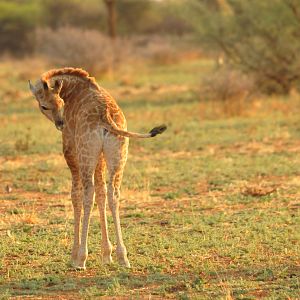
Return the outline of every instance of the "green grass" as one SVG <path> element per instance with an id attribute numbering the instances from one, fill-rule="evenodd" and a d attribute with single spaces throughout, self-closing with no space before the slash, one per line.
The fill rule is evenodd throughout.
<path id="1" fill-rule="evenodd" d="M 0 300 L 22 296 L 51 298 L 60 296 L 69 299 L 92 299 L 123 296 L 127 298 L 140 299 L 147 297 L 186 299 L 297 299 L 300 293 L 299 248 L 299 212 L 300 166 L 299 149 L 300 126 L 297 112 L 288 114 L 273 110 L 250 117 L 201 118 L 199 102 L 194 89 L 197 81 L 196 69 L 202 77 L 208 69 L 205 61 L 180 66 L 157 67 L 135 79 L 142 86 L 147 85 L 147 75 L 157 84 L 182 84 L 190 86 L 192 91 L 172 92 L 157 96 L 155 92 L 121 97 L 119 103 L 127 117 L 129 129 L 141 132 L 165 122 L 169 127 L 166 133 L 152 140 L 140 141 L 132 140 L 122 187 L 121 204 L 121 222 L 132 268 L 128 270 L 117 265 L 103 266 L 100 259 L 100 229 L 96 206 L 93 211 L 90 230 L 87 270 L 83 272 L 73 270 L 69 263 L 73 231 L 73 217 L 69 193 L 71 185 L 69 172 L 61 153 L 60 133 L 38 112 L 34 101 L 25 90 L 25 85 L 15 74 L 13 82 L 4 82 L 5 91 L 12 91 L 17 86 L 22 92 L 16 99 L 2 91 L 0 141 L 0 188 L 0 296 Z M 110 239 L 115 242 L 112 219 L 109 214 Z M 295 99 L 277 99 L 281 103 L 295 103 Z M 264 105 L 271 107 L 272 99 L 265 99 Z M 6 184 L 12 188 L 11 194 L 4 192 Z M 118 85 L 111 83 L 114 93 L 118 93 Z"/>

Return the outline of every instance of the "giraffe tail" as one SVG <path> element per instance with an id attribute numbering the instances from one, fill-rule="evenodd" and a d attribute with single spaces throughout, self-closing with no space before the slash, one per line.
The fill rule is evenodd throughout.
<path id="1" fill-rule="evenodd" d="M 105 129 L 114 134 L 119 135 L 124 137 L 135 138 L 149 138 L 154 137 L 159 134 L 162 134 L 167 128 L 167 126 L 163 124 L 163 125 L 158 126 L 151 129 L 149 133 L 144 134 L 126 131 L 126 130 L 119 129 L 115 123 L 109 115 L 106 116 L 107 119 L 105 123 L 104 122 L 101 124 Z"/>
<path id="2" fill-rule="evenodd" d="M 114 134 L 119 135 L 124 137 L 135 138 L 149 138 L 154 137 L 159 134 L 162 134 L 167 128 L 167 126 L 166 125 L 162 125 L 155 127 L 148 133 L 144 134 L 132 132 L 127 131 L 119 129 L 110 125 L 106 124 L 102 124 L 103 127 L 110 132 Z"/>

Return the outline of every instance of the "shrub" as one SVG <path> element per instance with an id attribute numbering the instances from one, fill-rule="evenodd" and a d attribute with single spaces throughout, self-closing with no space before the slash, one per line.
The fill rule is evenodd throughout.
<path id="1" fill-rule="evenodd" d="M 179 58 L 179 53 L 175 48 L 171 39 L 160 36 L 143 36 L 128 38 L 116 38 L 112 40 L 107 36 L 95 30 L 86 30 L 70 27 L 64 27 L 54 30 L 49 28 L 39 29 L 36 30 L 36 53 L 46 57 L 49 62 L 58 66 L 66 66 L 81 67 L 94 74 L 99 74 L 118 69 L 122 64 L 131 62 L 135 63 L 138 61 L 155 63 L 160 64 L 167 64 L 176 62 Z"/>
<path id="2" fill-rule="evenodd" d="M 103 73 L 109 71 L 112 67 L 116 67 L 116 64 L 120 64 L 126 57 L 129 51 L 129 45 L 124 39 L 117 39 L 113 41 L 108 37 L 97 31 L 91 30 L 85 30 L 69 27 L 63 27 L 56 30 L 49 29 L 49 28 L 36 30 L 36 53 L 46 56 L 47 59 L 58 66 L 64 66 L 81 67 L 92 73 Z"/>
<path id="3" fill-rule="evenodd" d="M 149 61 L 153 63 L 162 64 L 166 64 L 173 63 L 177 61 L 179 56 L 173 41 L 167 36 L 150 35 L 152 36 L 140 36 L 132 38 L 131 41 L 135 50 L 136 55 L 139 59 Z"/>
<path id="4" fill-rule="evenodd" d="M 248 76 L 236 70 L 229 69 L 228 67 L 224 67 L 215 71 L 201 80 L 199 92 L 201 100 L 208 100 L 216 102 L 219 102 L 218 106 L 223 106 L 224 114 L 233 115 L 239 115 L 243 109 L 244 101 L 249 98 L 253 94 L 254 88 L 254 83 L 252 79 Z"/>
<path id="5" fill-rule="evenodd" d="M 209 75 L 202 79 L 200 86 L 200 90 L 202 97 L 208 100 L 224 101 L 228 101 L 234 98 L 242 97 L 243 95 L 250 94 L 253 89 L 253 82 L 250 77 L 245 75 L 238 71 L 227 68 L 229 67 L 224 67 L 224 68 L 216 70 Z"/>
<path id="6" fill-rule="evenodd" d="M 209 49 L 221 51 L 225 54 L 228 62 L 235 67 L 253 76 L 256 80 L 256 85 L 263 91 L 269 93 L 288 93 L 294 87 L 300 85 L 300 75 L 299 71 L 300 65 L 299 53 L 300 49 L 300 2 L 296 0 L 276 0 L 270 1 L 254 0 L 250 1 L 234 0 L 213 1 L 220 4 L 218 9 L 209 9 L 205 3 L 208 1 L 200 0 L 192 4 L 194 18 L 190 18 L 198 33 L 198 36 L 202 43 L 207 45 Z"/>

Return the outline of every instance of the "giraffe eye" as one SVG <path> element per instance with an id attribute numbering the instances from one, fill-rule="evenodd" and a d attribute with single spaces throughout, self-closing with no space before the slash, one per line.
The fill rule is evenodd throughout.
<path id="1" fill-rule="evenodd" d="M 41 108 L 44 110 L 49 110 L 49 108 L 47 108 L 47 107 L 42 105 Z"/>

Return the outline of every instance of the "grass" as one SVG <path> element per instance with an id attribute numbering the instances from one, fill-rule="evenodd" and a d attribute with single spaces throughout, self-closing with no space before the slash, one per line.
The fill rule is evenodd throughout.
<path id="1" fill-rule="evenodd" d="M 160 123 L 166 123 L 169 127 L 165 134 L 153 140 L 141 141 L 132 140 L 123 182 L 121 200 L 121 220 L 132 269 L 128 270 L 117 265 L 103 266 L 100 260 L 100 229 L 96 207 L 93 211 L 89 239 L 89 256 L 86 272 L 75 271 L 69 264 L 73 230 L 73 218 L 70 198 L 70 175 L 61 153 L 60 133 L 37 111 L 35 102 L 30 96 L 16 68 L 9 81 L 3 80 L 3 74 L 9 72 L 7 66 L 0 70 L 4 88 L 1 95 L 0 162 L 0 214 L 0 299 L 23 297 L 50 299 L 90 299 L 119 297 L 137 299 L 155 298 L 200 299 L 299 299 L 300 289 L 299 233 L 300 145 L 300 127 L 298 118 L 299 98 L 275 98 L 257 99 L 262 102 L 258 110 L 249 104 L 247 113 L 236 117 L 216 117 L 209 102 L 204 104 L 198 98 L 195 73 L 204 76 L 209 64 L 204 62 L 191 62 L 185 66 L 175 65 L 153 68 L 132 80 L 141 90 L 137 93 L 135 87 L 127 87 L 131 92 L 124 93 L 124 85 L 104 81 L 103 86 L 111 88 L 127 118 L 130 130 L 145 131 Z M 161 87 L 157 91 L 149 88 L 148 77 Z M 109 214 L 110 237 L 115 242 L 112 219 Z M 202 107 L 212 112 L 203 117 Z M 8 194 L 5 190 L 6 185 L 12 189 Z M 175 84 L 180 92 L 172 89 Z M 181 85 L 189 88 L 180 90 Z M 288 107 L 294 109 L 286 113 Z"/>

